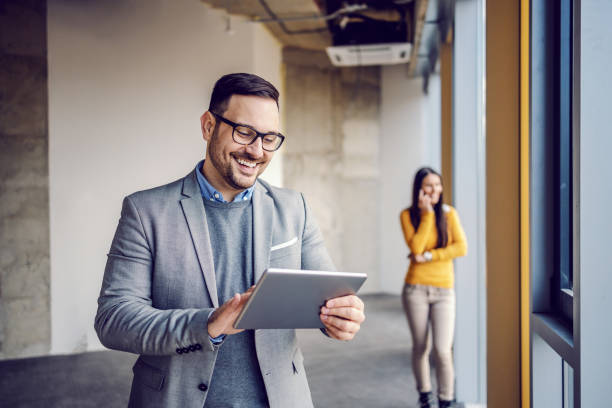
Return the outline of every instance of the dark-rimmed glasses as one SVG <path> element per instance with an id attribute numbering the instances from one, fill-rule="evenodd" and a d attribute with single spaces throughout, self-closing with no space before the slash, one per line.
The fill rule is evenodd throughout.
<path id="1" fill-rule="evenodd" d="M 233 128 L 232 137 L 235 142 L 244 145 L 252 144 L 258 137 L 262 137 L 262 149 L 271 152 L 278 150 L 282 144 L 285 138 L 282 134 L 275 132 L 262 133 L 256 130 L 252 127 L 248 125 L 240 124 L 233 122 L 214 112 L 211 112 L 215 117 Z"/>

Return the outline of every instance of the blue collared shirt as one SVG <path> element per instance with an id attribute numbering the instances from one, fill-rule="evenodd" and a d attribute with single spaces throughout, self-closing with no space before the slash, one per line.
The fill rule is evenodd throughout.
<path id="1" fill-rule="evenodd" d="M 227 203 L 227 201 L 223 198 L 222 194 L 215 189 L 208 181 L 204 176 L 202 171 L 204 159 L 197 164 L 196 169 L 197 178 L 200 188 L 202 196 L 205 200 L 215 201 L 222 203 Z M 248 200 L 252 198 L 253 191 L 255 184 L 247 189 L 240 193 L 235 196 L 233 202 Z"/>

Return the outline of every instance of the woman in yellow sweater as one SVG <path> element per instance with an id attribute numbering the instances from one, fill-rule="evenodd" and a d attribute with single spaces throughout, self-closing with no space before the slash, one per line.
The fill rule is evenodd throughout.
<path id="1" fill-rule="evenodd" d="M 418 170 L 414 178 L 411 206 L 401 212 L 400 218 L 405 239 L 410 251 L 410 264 L 406 277 L 402 298 L 413 341 L 412 364 L 420 396 L 419 400 L 421 408 L 429 408 L 432 403 L 432 390 L 430 377 L 429 358 L 432 342 L 436 361 L 439 408 L 452 407 L 454 399 L 454 373 L 451 347 L 453 342 L 455 313 L 455 304 L 453 259 L 465 255 L 467 251 L 466 238 L 455 209 L 443 203 L 442 184 L 441 176 L 431 168 L 425 167 Z"/>

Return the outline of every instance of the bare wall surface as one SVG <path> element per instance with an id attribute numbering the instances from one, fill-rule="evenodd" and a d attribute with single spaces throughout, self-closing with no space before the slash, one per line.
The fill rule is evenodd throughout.
<path id="1" fill-rule="evenodd" d="M 201 137 L 199 117 L 207 109 L 213 84 L 221 75 L 233 72 L 258 72 L 266 76 L 280 75 L 280 52 L 273 47 L 279 47 L 261 27 L 232 17 L 231 32 L 227 31 L 225 13 L 211 9 L 197 0 L 176 1 L 154 0 L 145 2 L 51 0 L 48 7 L 49 73 L 49 154 L 51 233 L 52 317 L 52 354 L 71 353 L 102 348 L 92 327 L 106 258 L 119 217 L 123 197 L 135 191 L 170 182 L 187 174 L 204 155 L 206 146 Z M 281 78 L 266 78 L 279 87 Z"/>
<path id="2" fill-rule="evenodd" d="M 379 141 L 380 69 L 376 67 L 346 68 L 340 69 L 331 66 L 326 55 L 322 52 L 286 48 L 282 54 L 286 69 L 286 107 L 287 139 L 284 153 L 283 170 L 285 186 L 303 191 L 307 201 L 314 213 L 324 235 L 328 249 L 339 270 L 369 273 L 369 278 L 362 290 L 366 292 L 379 291 L 378 250 L 377 227 L 379 168 Z"/>
<path id="3" fill-rule="evenodd" d="M 407 75 L 405 65 L 387 66 L 382 69 L 381 92 L 381 140 L 380 151 L 381 175 L 377 198 L 380 202 L 378 235 L 380 242 L 379 268 L 381 272 L 381 290 L 386 293 L 400 294 L 408 266 L 407 256 L 409 252 L 402 233 L 399 218 L 400 212 L 411 204 L 411 191 L 414 174 L 419 167 L 427 165 L 439 170 L 441 161 L 441 97 L 440 76 L 435 74 L 430 77 L 428 94 L 423 93 L 423 83 L 421 78 L 411 78 Z"/>
<path id="4" fill-rule="evenodd" d="M 8 0 L 0 2 L 0 359 L 46 354 L 50 348 L 49 259 L 49 229 L 47 89 L 46 1 L 26 1 Z"/>

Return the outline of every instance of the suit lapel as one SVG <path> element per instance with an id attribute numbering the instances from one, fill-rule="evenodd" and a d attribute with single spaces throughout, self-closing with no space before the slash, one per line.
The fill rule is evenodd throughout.
<path id="1" fill-rule="evenodd" d="M 210 298 L 214 307 L 219 307 L 212 250 L 205 211 L 199 186 L 197 182 L 195 170 L 184 179 L 183 192 L 184 198 L 180 201 L 189 229 Z"/>
<path id="2" fill-rule="evenodd" d="M 273 226 L 273 216 L 274 208 L 272 199 L 267 193 L 266 189 L 257 181 L 252 197 L 253 203 L 253 237 L 254 281 L 257 282 L 269 264 L 269 252 L 271 245 Z"/>

